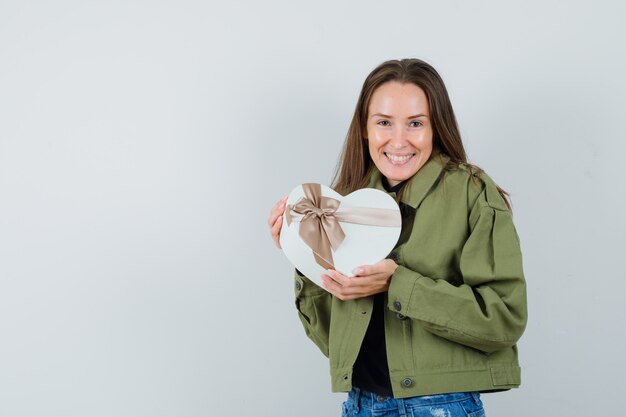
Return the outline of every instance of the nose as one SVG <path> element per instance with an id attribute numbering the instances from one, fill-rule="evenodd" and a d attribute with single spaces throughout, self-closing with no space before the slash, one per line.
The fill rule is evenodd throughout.
<path id="1" fill-rule="evenodd" d="M 397 124 L 390 133 L 389 143 L 392 147 L 396 149 L 400 149 L 407 145 L 408 142 L 407 137 L 407 133 L 403 127 Z"/>

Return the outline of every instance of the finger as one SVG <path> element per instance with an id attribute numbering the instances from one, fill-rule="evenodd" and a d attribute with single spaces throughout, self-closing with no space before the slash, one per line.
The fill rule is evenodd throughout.
<path id="1" fill-rule="evenodd" d="M 348 283 L 339 272 L 338 272 L 333 269 L 327 269 L 326 272 L 327 276 L 333 281 L 342 286 L 348 284 Z"/>
<path id="2" fill-rule="evenodd" d="M 352 283 L 352 279 L 332 269 L 327 269 L 327 273 L 330 277 L 331 278 L 338 283 L 343 286 L 348 286 Z"/>
<path id="3" fill-rule="evenodd" d="M 271 228 L 272 230 L 278 232 L 279 235 L 282 225 L 283 221 L 283 217 L 282 215 L 278 215 L 275 220 Z"/>
<path id="4" fill-rule="evenodd" d="M 280 243 L 280 233 L 282 226 L 282 216 L 278 216 L 274 224 L 271 228 L 271 232 L 273 239 L 275 243 L 278 248 L 281 248 Z"/>
<path id="5" fill-rule="evenodd" d="M 332 294 L 342 300 L 350 300 L 364 297 L 372 295 L 386 290 L 385 285 L 378 282 L 370 276 L 362 278 L 363 285 L 342 286 L 327 275 L 322 275 L 323 286 Z M 359 282 L 362 280 L 354 280 L 354 282 Z"/>
<path id="6" fill-rule="evenodd" d="M 356 276 L 364 276 L 369 275 L 373 273 L 371 265 L 362 265 L 357 267 L 351 272 Z"/>
<path id="7" fill-rule="evenodd" d="M 270 211 L 270 215 L 268 219 L 268 225 L 271 227 L 275 222 L 277 217 L 283 213 L 285 209 L 286 203 L 288 196 L 285 196 L 280 200 L 272 207 Z"/>
<path id="8" fill-rule="evenodd" d="M 342 300 L 347 300 L 351 299 L 358 298 L 358 292 L 355 288 L 345 287 L 342 286 L 337 282 L 329 276 L 325 274 L 321 275 L 322 279 L 322 284 L 326 290 L 332 294 L 336 297 Z"/>
<path id="9" fill-rule="evenodd" d="M 372 275 L 374 274 L 385 273 L 389 267 L 389 263 L 394 261 L 388 259 L 383 259 L 383 260 L 372 265 L 361 265 L 355 268 L 353 271 L 354 274 L 360 276 Z"/>
<path id="10" fill-rule="evenodd" d="M 341 298 L 341 296 L 337 291 L 337 284 L 331 279 L 326 275 L 321 275 L 322 285 L 327 291 L 333 295 L 338 298 Z"/>
<path id="11" fill-rule="evenodd" d="M 276 214 L 275 218 L 271 226 L 273 227 L 277 222 L 282 221 L 283 215 L 283 213 L 279 213 L 281 212 L 277 213 Z"/>

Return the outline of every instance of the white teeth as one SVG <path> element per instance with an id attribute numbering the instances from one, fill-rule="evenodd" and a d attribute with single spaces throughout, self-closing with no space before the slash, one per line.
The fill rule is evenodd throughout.
<path id="1" fill-rule="evenodd" d="M 398 162 L 403 162 L 410 158 L 413 155 L 407 155 L 399 156 L 387 154 L 386 155 L 391 161 Z"/>

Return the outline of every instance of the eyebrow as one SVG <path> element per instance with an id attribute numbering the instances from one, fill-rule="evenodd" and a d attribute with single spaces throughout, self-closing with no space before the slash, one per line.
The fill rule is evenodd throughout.
<path id="1" fill-rule="evenodd" d="M 393 118 L 392 116 L 383 114 L 381 113 L 376 113 L 374 114 L 373 114 L 369 117 L 371 118 L 375 116 L 379 116 L 387 118 Z M 410 119 L 420 117 L 424 117 L 428 118 L 428 115 L 420 113 L 421 114 L 414 115 L 407 118 Z"/>

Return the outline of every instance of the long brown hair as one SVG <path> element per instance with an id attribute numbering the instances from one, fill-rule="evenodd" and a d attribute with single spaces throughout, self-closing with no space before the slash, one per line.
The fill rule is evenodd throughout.
<path id="1" fill-rule="evenodd" d="M 455 166 L 466 165 L 474 178 L 484 170 L 468 162 L 450 99 L 443 80 L 433 67 L 421 59 L 403 59 L 401 60 L 388 60 L 379 65 L 368 75 L 363 84 L 348 131 L 332 183 L 332 188 L 340 194 L 345 195 L 366 185 L 374 165 L 364 139 L 365 135 L 369 104 L 374 91 L 383 84 L 390 81 L 396 81 L 402 83 L 413 83 L 424 91 L 429 103 L 433 135 L 433 147 L 450 157 L 448 164 Z M 498 190 L 510 211 L 512 211 L 509 194 L 497 185 Z M 397 201 L 401 199 L 403 187 L 397 195 Z"/>

